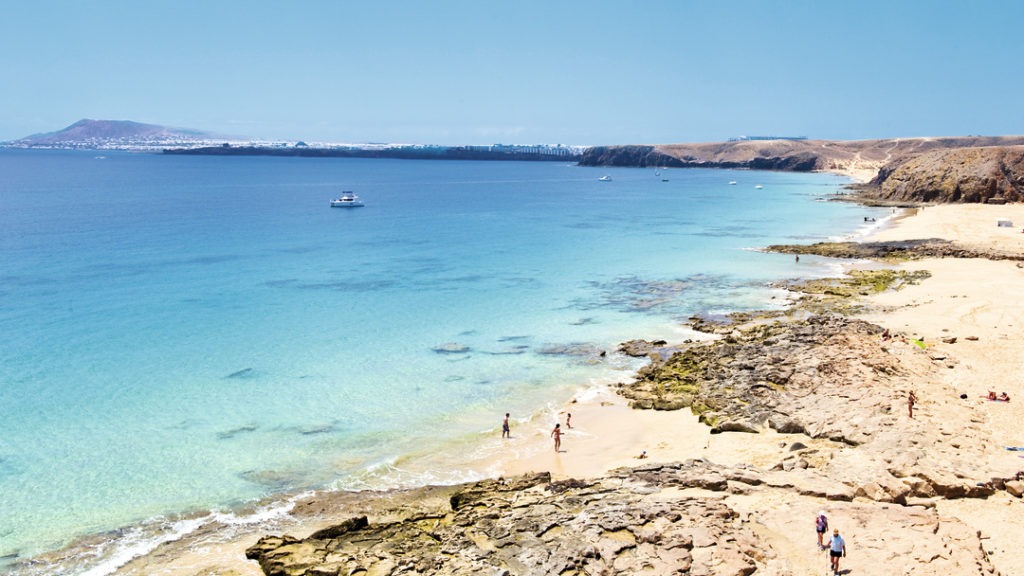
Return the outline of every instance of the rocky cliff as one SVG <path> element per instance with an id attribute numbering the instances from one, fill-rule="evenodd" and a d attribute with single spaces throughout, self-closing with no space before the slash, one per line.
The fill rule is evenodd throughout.
<path id="1" fill-rule="evenodd" d="M 761 150 L 753 154 L 741 154 L 732 144 L 714 144 L 694 147 L 684 146 L 624 146 L 596 147 L 588 149 L 581 159 L 580 164 L 593 166 L 664 167 L 742 168 L 767 170 L 808 171 L 819 169 L 819 156 L 810 151 L 789 149 L 783 152 L 773 153 Z"/>
<path id="2" fill-rule="evenodd" d="M 734 141 L 729 142 L 659 145 L 601 146 L 589 148 L 580 160 L 581 165 L 598 166 L 740 168 L 747 169 L 797 171 L 833 171 L 851 175 L 866 181 L 876 177 L 897 177 L 881 193 L 889 199 L 904 201 L 932 198 L 936 201 L 984 201 L 969 198 L 988 198 L 979 191 L 985 186 L 1001 194 L 1011 188 L 1005 183 L 998 183 L 999 170 L 1013 171 L 1014 161 L 1010 157 L 1000 160 L 992 160 L 993 151 L 971 154 L 970 150 L 1024 146 L 1024 136 L 990 137 L 911 138 L 851 141 L 806 140 Z M 938 178 L 933 174 L 942 168 L 944 162 L 965 167 L 955 173 Z M 934 190 L 956 189 L 960 183 L 960 194 L 935 194 Z M 935 183 L 941 179 L 942 189 Z"/>
<path id="3" fill-rule="evenodd" d="M 878 190 L 873 195 L 883 200 L 925 202 L 1019 202 L 1024 200 L 1024 145 L 995 147 L 959 148 L 929 151 L 893 162 L 883 167 L 872 183 Z"/>

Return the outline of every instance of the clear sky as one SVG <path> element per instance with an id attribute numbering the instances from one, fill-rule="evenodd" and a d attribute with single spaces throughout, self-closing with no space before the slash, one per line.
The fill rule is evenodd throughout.
<path id="1" fill-rule="evenodd" d="M 1024 1 L 1020 0 L 707 0 L 494 0 L 163 0 L 2 0 L 0 10 L 0 141 L 57 130 L 83 118 L 132 120 L 255 138 L 345 142 L 618 144 L 717 141 L 740 135 L 804 135 L 815 138 L 852 139 L 910 136 L 1024 134 Z"/>

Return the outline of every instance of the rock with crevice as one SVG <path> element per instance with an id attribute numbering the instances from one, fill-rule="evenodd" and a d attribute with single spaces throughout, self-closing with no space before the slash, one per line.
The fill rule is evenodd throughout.
<path id="1" fill-rule="evenodd" d="M 445 516 L 426 523 L 411 518 L 400 522 L 364 523 L 361 515 L 300 540 L 289 536 L 266 536 L 247 550 L 247 557 L 257 561 L 267 576 L 310 576 L 327 573 L 410 574 L 590 574 L 675 573 L 694 564 L 693 549 L 703 549 L 715 574 L 750 574 L 774 554 L 724 502 L 695 497 L 659 500 L 623 487 L 638 483 L 663 482 L 667 485 L 699 485 L 712 489 L 725 489 L 725 479 L 710 473 L 706 463 L 697 462 L 654 468 L 635 474 L 626 470 L 603 481 L 563 484 L 561 489 L 543 490 L 537 475 L 502 481 L 484 481 L 457 488 L 451 499 L 453 506 Z"/>

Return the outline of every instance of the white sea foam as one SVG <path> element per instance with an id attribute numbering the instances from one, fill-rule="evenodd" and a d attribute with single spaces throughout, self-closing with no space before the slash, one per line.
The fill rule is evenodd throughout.
<path id="1" fill-rule="evenodd" d="M 48 564 L 34 564 L 21 571 L 38 576 L 74 573 L 83 576 L 105 576 L 116 572 L 119 568 L 136 559 L 145 556 L 160 546 L 185 539 L 210 527 L 218 526 L 222 527 L 217 537 L 223 540 L 230 538 L 234 530 L 256 526 L 263 526 L 290 519 L 296 501 L 310 497 L 312 493 L 307 492 L 294 495 L 256 507 L 245 513 L 219 510 L 203 515 L 173 520 L 158 518 L 121 530 L 116 536 L 94 544 L 85 544 L 61 560 Z"/>
<path id="2" fill-rule="evenodd" d="M 177 540 L 193 532 L 212 520 L 212 515 L 204 517 L 170 522 L 162 526 L 157 535 L 141 527 L 131 529 L 121 537 L 105 546 L 109 550 L 96 550 L 97 556 L 103 559 L 88 569 L 81 573 L 81 576 L 106 576 L 133 559 L 147 554 L 162 544 Z"/>

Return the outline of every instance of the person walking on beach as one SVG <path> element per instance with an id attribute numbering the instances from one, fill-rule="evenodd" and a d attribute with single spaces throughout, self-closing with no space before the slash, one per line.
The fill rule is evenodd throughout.
<path id="1" fill-rule="evenodd" d="M 838 529 L 835 529 L 829 543 L 829 551 L 831 566 L 834 574 L 838 574 L 839 570 L 839 559 L 846 556 L 846 548 L 844 539 L 840 535 Z"/>
<path id="2" fill-rule="evenodd" d="M 823 540 L 824 536 L 828 529 L 828 521 L 824 511 L 819 511 L 815 521 L 816 531 L 819 550 L 823 550 L 825 547 Z"/>
<path id="3" fill-rule="evenodd" d="M 509 420 L 510 414 L 506 412 L 504 419 L 502 423 L 502 438 L 510 438 L 510 433 Z"/>
<path id="4" fill-rule="evenodd" d="M 914 406 L 917 402 L 917 398 L 913 390 L 911 390 L 908 395 L 908 413 L 910 418 L 913 419 L 913 410 Z"/>
<path id="5" fill-rule="evenodd" d="M 571 429 L 571 413 L 567 413 L 566 418 L 566 425 L 567 429 Z"/>
<path id="6" fill-rule="evenodd" d="M 562 431 L 560 427 L 560 424 L 556 423 L 554 428 L 552 431 L 550 436 L 554 439 L 554 448 L 556 453 L 560 451 L 561 437 Z"/>

